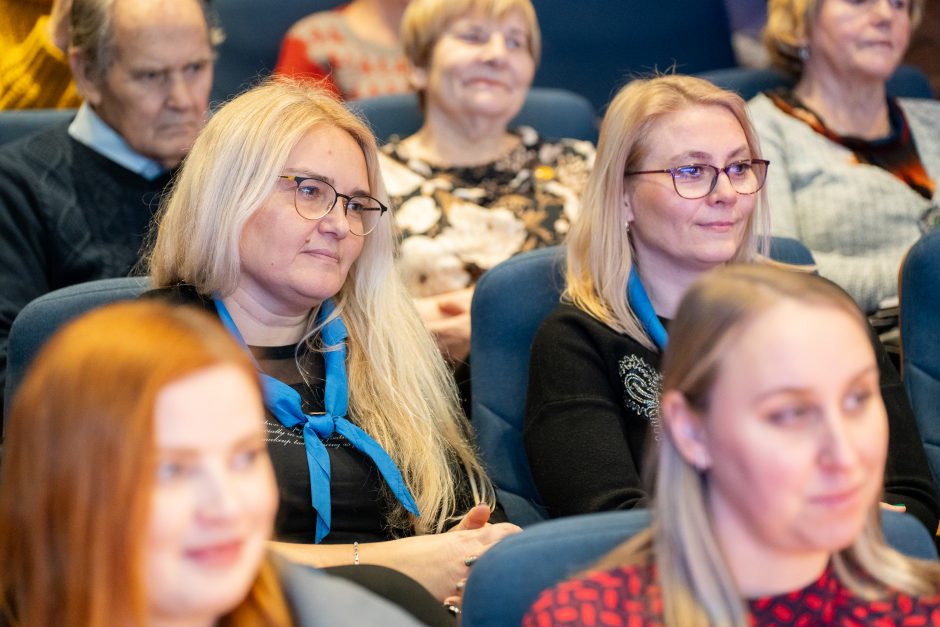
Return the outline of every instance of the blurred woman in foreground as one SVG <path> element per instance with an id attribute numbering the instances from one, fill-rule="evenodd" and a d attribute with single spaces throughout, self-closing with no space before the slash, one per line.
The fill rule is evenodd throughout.
<path id="1" fill-rule="evenodd" d="M 879 525 L 879 505 L 888 438 L 887 416 L 879 391 L 879 372 L 865 318 L 845 292 L 820 277 L 754 264 L 718 269 L 698 281 L 685 296 L 672 323 L 663 366 L 662 420 L 651 527 L 609 554 L 588 575 L 547 591 L 533 606 L 523 623 L 541 627 L 556 624 L 555 618 L 605 614 L 608 624 L 691 626 L 703 625 L 842 624 L 938 624 L 940 565 L 908 558 L 885 545 Z"/>
<path id="2" fill-rule="evenodd" d="M 11 406 L 0 487 L 0 624 L 33 626 L 66 625 L 101 627 L 108 625 L 354 625 L 390 619 L 402 625 L 416 624 L 405 613 L 351 584 L 265 554 L 277 505 L 277 491 L 266 447 L 259 382 L 250 359 L 208 315 L 192 310 L 141 302 L 109 306 L 68 325 L 45 346 L 31 368 Z"/>

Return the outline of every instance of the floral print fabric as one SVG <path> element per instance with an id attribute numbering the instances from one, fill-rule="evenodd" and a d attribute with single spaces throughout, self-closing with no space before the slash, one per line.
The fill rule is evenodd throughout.
<path id="1" fill-rule="evenodd" d="M 414 297 L 430 296 L 472 286 L 486 270 L 518 253 L 561 242 L 580 206 L 580 195 L 594 161 L 594 146 L 590 142 L 566 139 L 555 142 L 542 141 L 532 128 L 522 127 L 514 131 L 521 141 L 508 155 L 494 162 L 480 166 L 449 168 L 436 166 L 407 155 L 396 137 L 382 149 L 381 168 L 402 238 L 400 265 L 406 284 Z"/>

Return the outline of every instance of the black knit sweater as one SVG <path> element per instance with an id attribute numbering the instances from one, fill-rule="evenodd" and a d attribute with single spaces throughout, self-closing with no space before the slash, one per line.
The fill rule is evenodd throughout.
<path id="1" fill-rule="evenodd" d="M 27 303 L 46 292 L 81 282 L 128 275 L 136 263 L 145 234 L 171 174 L 149 181 L 122 167 L 69 137 L 64 124 L 0 147 L 0 407 L 6 368 L 8 336 L 14 318 Z"/>

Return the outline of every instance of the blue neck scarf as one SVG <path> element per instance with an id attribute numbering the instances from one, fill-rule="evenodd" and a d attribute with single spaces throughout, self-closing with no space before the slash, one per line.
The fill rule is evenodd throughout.
<path id="1" fill-rule="evenodd" d="M 656 315 L 645 289 L 641 281 L 636 268 L 636 264 L 632 264 L 627 289 L 628 302 L 645 330 L 661 351 L 665 351 L 668 340 L 668 335 L 664 327 Z"/>
<path id="2" fill-rule="evenodd" d="M 301 407 L 301 395 L 285 383 L 258 370 L 262 383 L 266 407 L 286 429 L 303 424 L 303 434 L 311 482 L 311 500 L 317 514 L 315 542 L 319 543 L 329 533 L 331 521 L 330 468 L 329 455 L 322 441 L 335 432 L 345 437 L 354 447 L 372 460 L 398 500 L 412 515 L 419 516 L 419 511 L 395 463 L 374 439 L 345 417 L 348 406 L 348 383 L 346 373 L 346 328 L 340 317 L 336 317 L 321 328 L 326 376 L 324 399 L 325 414 L 303 414 Z M 215 297 L 214 303 L 219 316 L 230 333 L 248 350 L 247 346 L 222 300 Z M 317 317 L 318 324 L 328 318 L 335 309 L 335 303 L 330 298 L 321 304 Z"/>

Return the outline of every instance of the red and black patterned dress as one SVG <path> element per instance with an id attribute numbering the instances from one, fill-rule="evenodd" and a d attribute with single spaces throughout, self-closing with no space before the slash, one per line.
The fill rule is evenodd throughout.
<path id="1" fill-rule="evenodd" d="M 837 625 L 841 627 L 861 627 L 940 626 L 940 596 L 912 597 L 902 593 L 892 593 L 882 600 L 870 601 L 857 598 L 839 580 L 831 568 L 827 568 L 818 580 L 804 588 L 791 593 L 748 601 L 750 622 L 753 626 L 801 626 Z M 565 582 L 543 592 L 523 619 L 523 627 L 544 627 L 581 625 L 590 626 L 658 627 L 663 625 L 662 598 L 654 566 L 634 566 L 593 574 L 583 579 Z"/>

